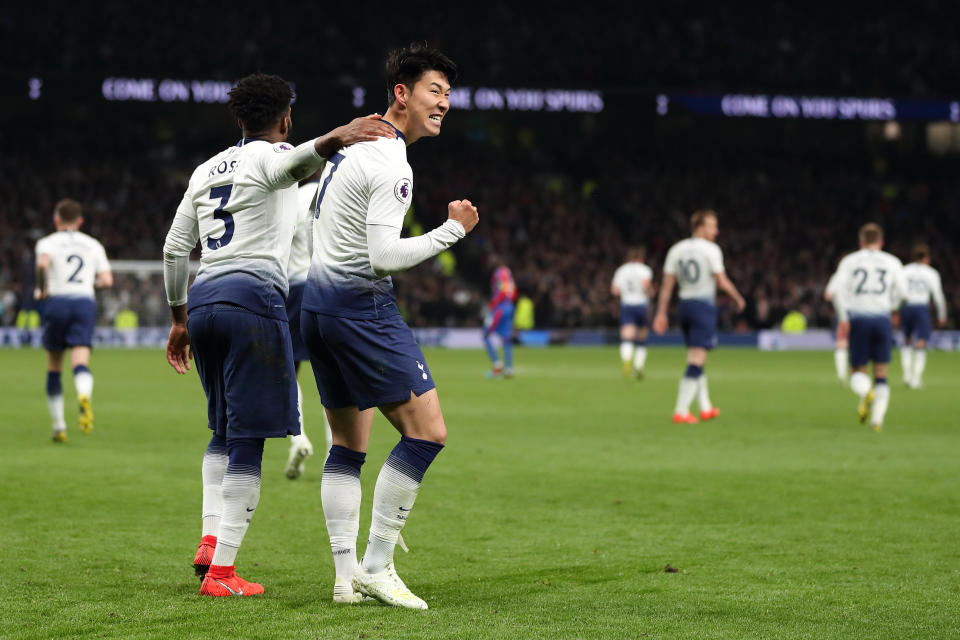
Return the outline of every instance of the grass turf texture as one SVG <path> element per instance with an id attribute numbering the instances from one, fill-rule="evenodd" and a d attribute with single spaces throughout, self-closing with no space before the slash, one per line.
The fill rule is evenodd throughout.
<path id="1" fill-rule="evenodd" d="M 208 438 L 202 394 L 196 375 L 176 377 L 159 351 L 98 350 L 94 355 L 96 427 L 91 435 L 80 434 L 71 410 L 68 442 L 50 443 L 41 351 L 3 349 L 0 468 L 3 522 L 0 526 L 0 636 L 12 638 L 121 637 L 189 638 L 940 638 L 960 635 L 960 573 L 956 389 L 960 388 L 960 356 L 931 353 L 924 391 L 904 390 L 896 366 L 886 429 L 878 435 L 855 421 L 855 396 L 835 383 L 830 353 L 767 353 L 731 349 L 714 352 L 707 369 L 720 420 L 690 427 L 669 422 L 684 355 L 677 349 L 652 349 L 645 381 L 624 380 L 616 349 L 519 350 L 515 380 L 485 381 L 486 359 L 480 351 L 428 351 L 451 436 L 447 447 L 430 470 L 404 535 L 413 552 L 397 551 L 398 571 L 432 609 L 418 613 L 371 605 L 338 608 L 331 603 L 333 571 L 320 504 L 321 463 L 314 457 L 299 481 L 285 479 L 286 442 L 267 443 L 260 506 L 238 557 L 240 574 L 267 587 L 261 598 L 202 599 L 190 564 L 200 533 L 200 460 Z M 378 415 L 363 478 L 361 553 L 376 473 L 398 436 Z M 318 398 L 308 369 L 302 372 L 308 433 L 322 449 Z M 70 373 L 64 373 L 67 408 L 75 407 Z"/>

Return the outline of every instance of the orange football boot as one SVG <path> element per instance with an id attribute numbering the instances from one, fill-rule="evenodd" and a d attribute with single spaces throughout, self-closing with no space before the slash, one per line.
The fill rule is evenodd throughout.
<path id="1" fill-rule="evenodd" d="M 715 407 L 707 411 L 701 411 L 700 416 L 701 420 L 706 421 L 711 420 L 718 417 L 720 413 L 719 409 Z"/>
<path id="2" fill-rule="evenodd" d="M 202 537 L 193 561 L 193 565 L 196 575 L 201 578 L 208 572 L 215 550 L 217 540 L 216 536 L 211 535 L 207 535 Z"/>
<path id="3" fill-rule="evenodd" d="M 217 597 L 244 596 L 250 596 L 264 594 L 264 589 L 261 584 L 249 582 L 243 579 L 236 574 L 234 566 L 219 566 L 213 565 L 209 570 L 203 580 L 200 591 L 201 595 Z"/>
<path id="4" fill-rule="evenodd" d="M 699 420 L 691 414 L 687 413 L 688 414 L 673 414 L 673 422 L 681 424 L 695 424 L 699 423 Z"/>

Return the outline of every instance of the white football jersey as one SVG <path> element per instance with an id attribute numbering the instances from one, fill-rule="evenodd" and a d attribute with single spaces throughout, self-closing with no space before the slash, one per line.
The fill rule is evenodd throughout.
<path id="1" fill-rule="evenodd" d="M 831 295 L 831 300 L 835 300 L 838 292 L 839 279 L 839 271 L 835 271 L 831 276 L 825 288 L 824 293 Z"/>
<path id="2" fill-rule="evenodd" d="M 290 285 L 305 282 L 310 268 L 311 258 L 310 247 L 315 199 L 319 189 L 319 181 L 312 181 L 299 187 L 298 196 L 297 224 L 291 248 L 287 270 L 287 275 Z"/>
<path id="3" fill-rule="evenodd" d="M 678 285 L 678 295 L 681 300 L 696 299 L 703 300 L 713 303 L 716 297 L 716 274 L 724 272 L 722 252 L 717 244 L 703 238 L 691 237 L 678 242 L 669 249 L 664 264 L 664 273 L 675 275 Z"/>
<path id="4" fill-rule="evenodd" d="M 35 254 L 38 258 L 42 255 L 49 256 L 49 266 L 47 270 L 47 289 L 50 296 L 94 297 L 94 291 L 96 276 L 111 269 L 104 249 L 101 243 L 92 237 L 79 231 L 59 231 L 42 238 L 36 243 Z"/>
<path id="5" fill-rule="evenodd" d="M 909 263 L 903 268 L 907 284 L 906 304 L 928 306 L 932 296 L 937 309 L 938 319 L 946 320 L 946 302 L 939 273 L 932 266 L 919 262 Z"/>
<path id="6" fill-rule="evenodd" d="M 649 303 L 645 285 L 651 281 L 653 274 L 651 268 L 641 262 L 631 261 L 620 266 L 613 275 L 612 285 L 620 289 L 621 303 L 625 305 L 641 305 Z"/>
<path id="7" fill-rule="evenodd" d="M 244 272 L 275 285 L 284 293 L 288 291 L 287 270 L 298 213 L 297 180 L 284 169 L 284 156 L 295 148 L 287 142 L 273 143 L 261 140 L 244 140 L 214 156 L 197 167 L 192 176 L 176 215 L 192 220 L 192 229 L 177 241 L 184 246 L 199 239 L 201 246 L 201 264 L 195 284 L 228 273 Z M 175 220 L 174 227 L 180 229 L 179 221 Z M 171 242 L 172 229 L 167 241 Z"/>
<path id="8" fill-rule="evenodd" d="M 367 240 L 367 225 L 381 225 L 400 230 L 413 196 L 412 170 L 407 161 L 405 142 L 401 134 L 396 138 L 380 138 L 375 141 L 359 143 L 343 149 L 330 158 L 321 176 L 313 230 L 313 254 L 303 306 L 307 309 L 350 318 L 376 318 L 397 313 L 391 278 L 377 276 L 371 265 Z"/>
<path id="9" fill-rule="evenodd" d="M 906 294 L 907 287 L 902 264 L 899 259 L 890 254 L 879 250 L 862 249 L 843 258 L 837 269 L 837 279 L 838 307 L 841 321 L 851 316 L 889 316 L 892 311 L 899 307 Z"/>

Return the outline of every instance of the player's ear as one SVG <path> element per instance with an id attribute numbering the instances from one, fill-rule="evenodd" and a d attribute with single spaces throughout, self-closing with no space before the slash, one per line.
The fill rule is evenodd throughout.
<path id="1" fill-rule="evenodd" d="M 238 117 L 237 121 L 237 125 L 241 130 L 242 132 L 244 128 L 243 123 Z"/>
<path id="2" fill-rule="evenodd" d="M 405 108 L 407 103 L 408 95 L 408 91 L 406 85 L 399 83 L 394 86 L 394 96 L 397 102 L 401 107 Z"/>

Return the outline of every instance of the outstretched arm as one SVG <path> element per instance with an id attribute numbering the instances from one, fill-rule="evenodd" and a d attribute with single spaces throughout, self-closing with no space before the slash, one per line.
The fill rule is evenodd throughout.
<path id="1" fill-rule="evenodd" d="M 400 239 L 400 229 L 387 225 L 367 224 L 367 234 L 370 263 L 375 273 L 382 277 L 412 267 L 450 247 L 472 230 L 478 222 L 477 208 L 468 200 L 452 201 L 448 206 L 449 219 L 440 226 L 428 233 L 420 236 Z"/>
<path id="2" fill-rule="evenodd" d="M 336 128 L 324 135 L 299 145 L 292 150 L 279 155 L 275 161 L 272 154 L 264 154 L 268 159 L 263 167 L 270 187 L 279 188 L 292 185 L 307 178 L 322 168 L 327 160 L 342 148 L 361 142 L 373 141 L 380 137 L 389 138 L 396 138 L 396 130 L 389 124 L 383 121 L 379 114 L 372 114 L 361 118 L 357 118 L 345 125 Z M 275 150 L 283 148 L 275 146 Z"/>

